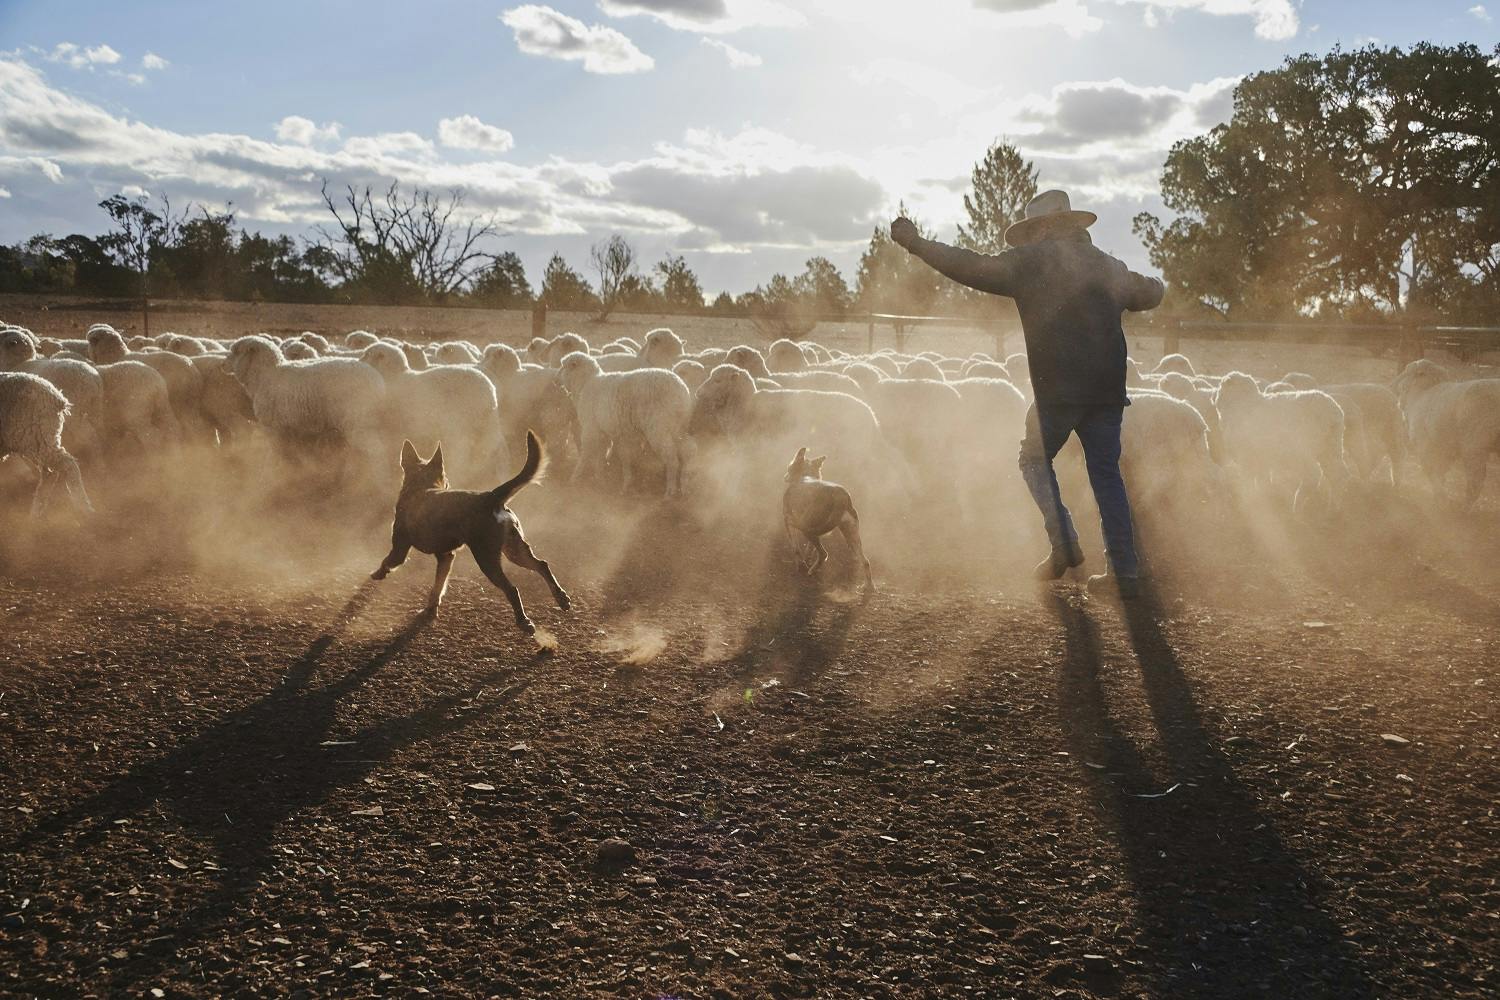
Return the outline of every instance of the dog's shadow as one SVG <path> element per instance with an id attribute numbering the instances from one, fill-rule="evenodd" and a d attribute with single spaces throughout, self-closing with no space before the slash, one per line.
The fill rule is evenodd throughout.
<path id="1" fill-rule="evenodd" d="M 267 695 L 156 758 L 137 765 L 72 806 L 38 821 L 11 846 L 16 852 L 41 850 L 58 855 L 59 868 L 94 850 L 119 821 L 164 806 L 173 813 L 185 838 L 207 843 L 217 868 L 196 873 L 211 882 L 204 892 L 183 891 L 172 898 L 185 901 L 175 912 L 163 912 L 153 936 L 128 962 L 110 966 L 110 991 L 127 990 L 152 979 L 183 949 L 237 920 L 245 902 L 270 875 L 277 830 L 307 810 L 320 808 L 342 789 L 358 785 L 364 776 L 409 744 L 451 735 L 478 722 L 520 693 L 525 684 L 512 685 L 502 698 L 487 699 L 484 711 L 472 711 L 472 690 L 432 700 L 410 713 L 389 717 L 333 742 L 328 740 L 341 702 L 408 649 L 431 621 L 421 614 L 411 619 L 392 636 L 360 646 L 351 669 L 325 685 L 312 684 L 325 657 L 369 601 L 374 584 L 366 582 Z M 475 679 L 476 687 L 510 676 L 507 670 Z M 333 749 L 348 742 L 354 756 L 337 756 Z"/>

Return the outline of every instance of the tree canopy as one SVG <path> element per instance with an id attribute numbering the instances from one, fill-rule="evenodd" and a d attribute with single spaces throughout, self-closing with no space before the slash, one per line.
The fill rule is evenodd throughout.
<path id="1" fill-rule="evenodd" d="M 1233 119 L 1206 134 L 1174 145 L 1162 174 L 1163 201 L 1178 217 L 1168 224 L 1143 213 L 1134 225 L 1169 284 L 1190 300 L 1225 316 L 1262 318 L 1318 312 L 1324 315 L 1361 311 L 1458 315 L 1495 309 L 1500 258 L 1500 50 L 1488 55 L 1474 46 L 1417 45 L 1409 50 L 1370 47 L 1290 58 L 1279 68 L 1247 77 L 1235 90 Z"/>

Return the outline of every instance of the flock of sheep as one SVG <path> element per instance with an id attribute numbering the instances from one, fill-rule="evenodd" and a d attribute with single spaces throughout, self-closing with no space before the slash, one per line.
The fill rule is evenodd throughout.
<path id="1" fill-rule="evenodd" d="M 0 326 L 0 455 L 17 455 L 40 473 L 32 510 L 45 507 L 61 488 L 83 510 L 91 507 L 76 455 L 89 476 L 108 476 L 111 456 L 193 443 L 228 450 L 257 431 L 290 456 L 332 446 L 368 473 L 389 476 L 401 438 L 427 449 L 441 441 L 454 485 L 489 486 L 507 474 L 529 427 L 580 476 L 628 493 L 651 489 L 673 496 L 693 493 L 708 480 L 726 488 L 772 480 L 799 447 L 829 455 L 831 476 L 905 506 L 918 497 L 943 495 L 967 516 L 1020 484 L 1015 465 L 1030 391 L 1025 355 L 853 354 L 807 342 L 690 351 L 670 329 L 593 347 L 573 332 L 524 346 L 454 342 L 417 345 L 355 330 L 335 342 L 313 332 L 282 338 L 255 334 L 226 341 L 169 334 L 127 338 L 105 324 L 74 340 L 45 339 L 17 326 Z M 1390 384 L 1323 385 L 1298 372 L 1268 383 L 1239 372 L 1210 376 L 1176 353 L 1147 371 L 1131 361 L 1124 438 L 1125 471 L 1138 507 L 1209 501 L 1229 482 L 1265 491 L 1288 513 L 1313 502 L 1334 507 L 1355 480 L 1399 480 L 1410 452 L 1439 489 L 1455 464 L 1464 472 L 1464 499 L 1471 504 L 1481 493 L 1489 458 L 1500 449 L 1500 379 L 1467 378 L 1425 359 L 1411 364 Z"/>

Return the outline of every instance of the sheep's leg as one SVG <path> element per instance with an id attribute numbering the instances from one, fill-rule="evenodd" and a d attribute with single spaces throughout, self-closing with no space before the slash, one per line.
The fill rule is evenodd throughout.
<path id="1" fill-rule="evenodd" d="M 534 571 L 543 577 L 559 607 L 564 610 L 571 609 L 571 599 L 555 578 L 547 561 L 537 558 L 528 543 L 518 532 L 505 541 L 502 548 L 504 555 L 520 567 Z"/>
<path id="2" fill-rule="evenodd" d="M 54 459 L 54 475 L 59 477 L 64 485 L 72 503 L 86 513 L 93 513 L 94 509 L 84 485 L 79 465 L 72 455 L 63 450 Z"/>
<path id="3" fill-rule="evenodd" d="M 38 482 L 34 491 L 31 509 L 31 517 L 36 518 L 40 516 L 50 504 L 52 495 L 57 485 L 57 476 L 54 472 L 39 465 L 32 464 L 39 474 Z"/>
<path id="4" fill-rule="evenodd" d="M 578 482 L 586 476 L 594 475 L 595 471 L 603 462 L 603 450 L 606 444 L 601 435 L 591 429 L 581 435 L 579 449 L 579 456 L 571 477 L 572 482 Z"/>
<path id="5" fill-rule="evenodd" d="M 498 551 L 490 552 L 483 552 L 471 545 L 470 550 L 476 563 L 487 578 L 504 593 L 512 607 L 518 627 L 527 635 L 534 635 L 537 627 L 526 614 L 519 592 L 504 573 L 500 560 Z"/>
<path id="6" fill-rule="evenodd" d="M 843 516 L 838 528 L 849 547 L 857 564 L 863 567 L 865 578 L 866 591 L 873 592 L 874 588 L 870 565 L 864 553 L 859 528 L 858 516 L 851 511 Z"/>
<path id="7" fill-rule="evenodd" d="M 435 578 L 426 609 L 426 614 L 433 617 L 438 615 L 440 605 L 446 592 L 449 577 L 455 557 L 454 550 L 437 554 L 437 562 Z"/>
<path id="8" fill-rule="evenodd" d="M 667 497 L 673 497 L 682 495 L 682 486 L 681 482 L 682 468 L 681 439 L 673 437 L 668 439 L 663 448 L 659 449 L 659 456 L 662 460 L 665 467 L 665 484 Z"/>
<path id="9" fill-rule="evenodd" d="M 409 543 L 402 541 L 393 541 L 392 549 L 379 566 L 371 575 L 371 579 L 377 581 L 382 580 L 388 575 L 390 571 L 400 566 L 406 561 L 411 547 Z"/>

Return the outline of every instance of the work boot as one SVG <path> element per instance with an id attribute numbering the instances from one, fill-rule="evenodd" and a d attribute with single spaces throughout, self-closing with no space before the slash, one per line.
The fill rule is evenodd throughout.
<path id="1" fill-rule="evenodd" d="M 1061 547 L 1054 547 L 1049 557 L 1035 567 L 1035 574 L 1037 579 L 1045 582 L 1058 580 L 1071 568 L 1081 565 L 1084 561 L 1084 555 L 1078 543 L 1074 540 Z"/>
<path id="2" fill-rule="evenodd" d="M 1086 583 L 1086 588 L 1089 593 L 1098 596 L 1116 595 L 1125 601 L 1140 598 L 1140 580 L 1136 577 L 1128 577 L 1116 576 L 1111 573 L 1090 576 Z"/>

